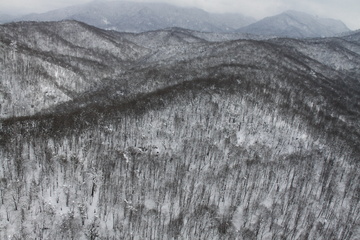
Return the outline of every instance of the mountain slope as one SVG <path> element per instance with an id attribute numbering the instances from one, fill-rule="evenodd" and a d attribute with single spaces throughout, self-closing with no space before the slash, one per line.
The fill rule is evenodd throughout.
<path id="1" fill-rule="evenodd" d="M 74 64 L 85 59 L 99 59 L 116 73 L 98 86 L 77 94 L 73 98 L 48 106 L 35 114 L 14 114 L 15 117 L 2 117 L 0 132 L 0 238 L 97 239 L 358 239 L 360 235 L 359 167 L 360 123 L 360 74 L 353 68 L 359 62 L 357 35 L 347 37 L 303 40 L 289 39 L 273 39 L 265 41 L 241 40 L 210 42 L 191 31 L 177 29 L 131 34 L 100 30 L 77 22 L 68 21 L 56 23 L 20 23 L 2 26 L 2 51 L 6 53 L 3 68 L 8 73 L 9 83 L 14 83 L 26 73 L 15 59 L 26 59 L 30 53 L 62 59 L 65 47 L 71 47 L 72 51 L 89 50 L 68 62 Z M 59 34 L 45 43 L 31 42 L 27 30 L 36 35 L 53 28 Z M 78 74 L 94 74 L 94 81 L 108 70 L 91 68 L 90 62 L 87 68 L 79 68 Z M 114 45 L 128 49 L 127 54 L 110 55 Z M 23 81 L 20 89 L 31 88 L 36 82 Z M 76 83 L 78 79 L 67 73 L 64 77 Z M 17 51 L 12 50 L 10 39 L 17 42 Z M 51 73 L 51 64 L 43 66 L 44 71 Z M 104 61 L 109 56 L 122 61 Z M 21 98 L 16 89 L 8 92 Z M 82 44 L 87 40 L 89 35 L 95 42 Z M 71 64 L 63 68 L 71 70 Z"/>
<path id="2" fill-rule="evenodd" d="M 348 34 L 345 36 L 343 38 L 349 41 L 358 43 L 359 45 L 360 43 L 360 30 L 357 30 L 350 34 Z"/>
<path id="3" fill-rule="evenodd" d="M 238 30 L 239 32 L 262 35 L 266 35 L 283 37 L 302 38 L 321 37 L 325 37 L 334 36 L 340 33 L 349 31 L 345 24 L 338 20 L 320 18 L 312 16 L 308 14 L 294 11 L 288 11 L 281 14 L 274 16 L 265 18 L 255 23 L 249 25 Z"/>
<path id="4" fill-rule="evenodd" d="M 124 1 L 110 2 L 99 2 L 95 1 L 90 3 L 61 9 L 42 14 L 35 14 L 23 17 L 21 20 L 32 21 L 55 21 L 68 19 L 81 21 L 94 26 L 105 29 L 112 29 L 117 31 L 134 32 L 139 32 L 162 29 L 172 27 L 178 27 L 202 31 L 217 32 L 226 32 L 236 29 L 254 22 L 254 20 L 243 16 L 239 14 L 212 14 L 196 8 L 183 8 L 163 3 L 128 2 Z"/>
<path id="5" fill-rule="evenodd" d="M 358 219 L 357 181 L 359 177 L 355 149 L 332 134 L 317 128 L 328 122 L 313 109 L 297 109 L 302 113 L 310 110 L 317 115 L 313 126 L 299 114 L 292 115 L 293 105 L 287 107 L 287 100 L 274 92 L 264 93 L 264 86 L 248 85 L 227 80 L 207 79 L 198 83 L 194 81 L 135 101 L 105 112 L 94 110 L 88 113 L 4 123 L 3 129 L 7 136 L 2 146 L 2 156 L 10 160 L 3 170 L 4 193 L 2 211 L 13 228 L 22 230 L 15 233 L 5 224 L 3 234 L 17 236 L 43 236 L 54 239 L 69 238 L 85 239 L 94 236 L 121 238 L 145 238 L 150 235 L 158 239 L 181 238 L 204 238 L 217 239 L 285 237 L 290 238 L 303 238 L 356 239 Z M 15 132 L 24 132 L 21 140 L 16 140 Z M 24 219 L 21 224 L 21 211 Z"/>
<path id="6" fill-rule="evenodd" d="M 131 62 L 146 54 L 147 50 L 125 40 L 114 38 L 100 30 L 75 21 L 66 21 L 55 23 L 44 23 L 26 22 L 0 25 L 1 41 L 0 49 L 2 53 L 1 58 L 1 80 L 0 87 L 2 96 L 0 113 L 1 117 L 22 116 L 36 113 L 55 104 L 70 100 L 82 93 L 102 86 L 102 82 L 118 74 Z"/>

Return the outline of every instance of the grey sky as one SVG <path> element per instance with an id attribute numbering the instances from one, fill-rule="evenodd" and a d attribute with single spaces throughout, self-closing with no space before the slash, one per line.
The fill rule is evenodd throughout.
<path id="1" fill-rule="evenodd" d="M 354 30 L 356 29 L 360 29 L 360 0 L 142 0 L 148 2 L 159 1 L 183 6 L 198 7 L 210 12 L 237 12 L 260 19 L 264 17 L 277 14 L 287 10 L 296 10 L 305 12 L 322 17 L 328 17 L 342 20 L 348 27 Z M 92 0 L 0 0 L 0 12 L 7 13 L 17 11 L 23 13 L 37 12 L 38 13 L 47 11 L 72 5 L 89 2 Z"/>

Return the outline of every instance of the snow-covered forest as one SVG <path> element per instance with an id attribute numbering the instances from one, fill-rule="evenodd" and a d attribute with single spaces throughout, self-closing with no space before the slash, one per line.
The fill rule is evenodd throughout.
<path id="1" fill-rule="evenodd" d="M 47 23 L 17 23 L 0 25 L 0 114 L 1 118 L 0 147 L 0 239 L 358 239 L 360 235 L 360 174 L 359 170 L 360 142 L 360 73 L 358 68 L 360 59 L 359 34 L 335 38 L 301 40 L 287 39 L 254 40 L 244 39 L 221 41 L 212 34 L 198 33 L 176 29 L 134 34 L 105 31 L 74 21 Z"/>

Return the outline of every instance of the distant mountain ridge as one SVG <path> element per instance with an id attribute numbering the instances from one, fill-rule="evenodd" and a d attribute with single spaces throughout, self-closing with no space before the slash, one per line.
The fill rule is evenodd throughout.
<path id="1" fill-rule="evenodd" d="M 237 31 L 239 32 L 262 35 L 270 35 L 284 37 L 302 38 L 317 37 L 327 37 L 334 36 L 340 33 L 351 31 L 344 23 L 339 20 L 337 20 L 326 18 L 321 18 L 304 13 L 295 11 L 287 11 L 275 16 L 265 18 L 257 22 L 241 28 Z"/>
<path id="2" fill-rule="evenodd" d="M 194 31 L 220 33 L 244 33 L 268 38 L 275 37 L 305 38 L 328 37 L 338 36 L 351 31 L 342 21 L 328 18 L 320 18 L 306 13 L 295 11 L 287 11 L 275 16 L 267 17 L 258 21 L 253 18 L 234 13 L 210 13 L 198 8 L 192 8 L 180 7 L 165 3 L 155 2 L 142 2 L 112 1 L 104 2 L 94 1 L 89 3 L 72 6 L 39 14 L 30 14 L 22 17 L 16 18 L 0 14 L 0 23 L 12 21 L 50 21 L 73 20 L 79 21 L 102 29 L 137 33 L 177 27 Z"/>
<path id="3" fill-rule="evenodd" d="M 95 1 L 89 3 L 55 10 L 41 14 L 31 14 L 23 17 L 17 20 L 34 21 L 48 21 L 71 20 L 81 21 L 100 28 L 126 32 L 141 32 L 172 27 L 179 27 L 194 30 L 213 32 L 229 32 L 251 23 L 255 22 L 255 19 L 238 14 L 221 14 L 209 13 L 203 10 L 196 8 L 188 8 L 178 7 L 164 3 L 129 2 L 125 1 L 115 2 L 99 2 Z"/>

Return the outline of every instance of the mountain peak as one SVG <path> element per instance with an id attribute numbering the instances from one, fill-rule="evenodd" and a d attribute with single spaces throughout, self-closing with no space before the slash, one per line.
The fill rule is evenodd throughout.
<path id="1" fill-rule="evenodd" d="M 245 27 L 239 29 L 239 32 L 243 32 L 248 33 L 262 35 L 270 35 L 282 37 L 306 38 L 313 37 L 325 37 L 334 36 L 342 32 L 350 31 L 345 24 L 339 20 L 332 19 L 328 18 L 322 18 L 315 16 L 302 12 L 292 10 L 288 10 L 280 14 L 273 16 L 265 18 L 257 22 Z"/>
<path id="2" fill-rule="evenodd" d="M 285 14 L 292 16 L 307 16 L 312 17 L 312 15 L 307 13 L 295 10 L 289 10 L 285 11 L 281 13 L 280 14 L 280 15 Z"/>
<path id="3" fill-rule="evenodd" d="M 95 1 L 88 3 L 64 8 L 41 14 L 33 14 L 24 17 L 18 20 L 51 21 L 57 21 L 67 19 L 74 19 L 100 28 L 126 32 L 142 32 L 172 27 L 179 27 L 198 31 L 221 32 L 232 31 L 255 21 L 254 19 L 238 14 L 213 14 L 197 8 L 192 8 L 178 7 L 174 5 L 163 3 L 136 2 L 120 1 L 115 1 L 103 2 Z"/>

